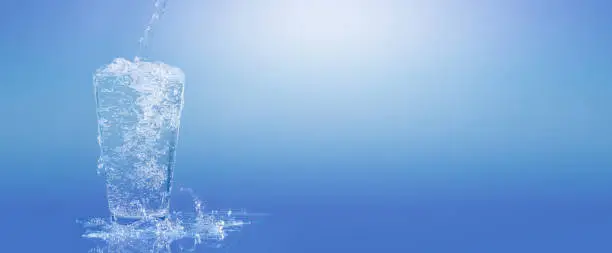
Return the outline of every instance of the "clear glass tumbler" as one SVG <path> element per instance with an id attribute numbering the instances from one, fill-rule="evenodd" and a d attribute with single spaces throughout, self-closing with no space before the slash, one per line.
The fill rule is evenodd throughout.
<path id="1" fill-rule="evenodd" d="M 120 219 L 138 219 L 146 216 L 153 217 L 166 217 L 169 213 L 169 201 L 174 165 L 175 149 L 178 139 L 181 112 L 183 107 L 184 75 L 180 69 L 160 62 L 132 61 L 120 58 L 97 70 L 94 75 L 94 82 L 99 135 L 98 140 L 101 152 L 98 165 L 99 173 L 103 174 L 106 180 L 109 209 L 113 217 Z"/>

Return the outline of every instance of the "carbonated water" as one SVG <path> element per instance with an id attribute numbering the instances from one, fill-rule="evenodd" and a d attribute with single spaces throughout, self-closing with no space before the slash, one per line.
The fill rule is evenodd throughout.
<path id="1" fill-rule="evenodd" d="M 159 62 L 131 61 L 120 58 L 94 72 L 94 81 L 99 134 L 98 140 L 100 145 L 99 172 L 105 176 L 109 209 L 114 218 L 135 219 L 145 217 L 166 217 L 169 212 L 169 202 L 174 164 L 175 149 L 178 138 L 181 112 L 183 107 L 184 74 L 180 69 Z"/>

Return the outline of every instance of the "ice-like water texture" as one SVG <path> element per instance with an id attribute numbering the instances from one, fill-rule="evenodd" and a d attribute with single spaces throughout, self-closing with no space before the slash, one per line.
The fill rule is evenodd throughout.
<path id="1" fill-rule="evenodd" d="M 130 61 L 120 58 L 96 71 L 94 81 L 98 120 L 99 135 L 98 139 L 101 152 L 98 165 L 99 171 L 106 177 L 107 194 L 110 210 L 113 216 L 120 218 L 135 218 L 149 216 L 163 217 L 169 214 L 169 200 L 174 163 L 175 147 L 177 142 L 183 101 L 184 73 L 179 69 L 160 62 Z"/>

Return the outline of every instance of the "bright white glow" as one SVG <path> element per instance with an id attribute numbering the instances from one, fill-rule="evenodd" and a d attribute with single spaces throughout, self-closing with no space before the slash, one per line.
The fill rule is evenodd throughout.
<path id="1" fill-rule="evenodd" d="M 346 3 L 342 1 L 303 1 L 301 2 L 287 2 L 279 5 L 275 12 L 270 17 L 277 23 L 276 26 L 277 31 L 281 37 L 285 37 L 291 42 L 300 44 L 301 46 L 314 47 L 318 49 L 332 48 L 336 49 L 356 43 L 359 44 L 371 38 L 380 36 L 381 27 L 375 23 L 379 19 L 372 9 L 367 9 L 365 5 L 356 0 L 351 3 Z"/>
<path id="2" fill-rule="evenodd" d="M 258 58 L 291 54 L 310 54 L 309 57 L 329 57 L 341 55 L 363 55 L 372 52 L 379 52 L 392 34 L 391 20 L 398 17 L 391 13 L 394 9 L 387 3 L 381 2 L 358 0 L 349 1 L 345 0 L 312 0 L 304 1 L 287 0 L 283 1 L 272 1 L 267 3 L 237 4 L 227 4 L 220 6 L 214 6 L 218 9 L 212 22 L 211 29 L 202 37 L 208 40 L 212 37 L 221 42 L 220 49 L 231 48 L 247 55 L 257 54 Z M 193 27 L 194 33 L 200 33 L 201 20 L 198 28 Z"/>

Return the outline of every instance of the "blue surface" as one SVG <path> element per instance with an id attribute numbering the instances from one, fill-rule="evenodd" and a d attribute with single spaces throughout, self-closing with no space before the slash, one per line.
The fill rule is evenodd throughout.
<path id="1" fill-rule="evenodd" d="M 176 184 L 192 188 L 213 208 L 240 208 L 271 215 L 254 218 L 256 222 L 228 239 L 223 249 L 202 249 L 212 252 L 484 252 L 610 252 L 612 224 L 612 99 L 612 22 L 610 1 L 535 3 L 528 1 L 471 2 L 460 5 L 449 1 L 347 1 L 305 12 L 305 24 L 294 21 L 293 10 L 277 1 L 170 1 L 167 12 L 153 32 L 151 57 L 183 69 L 187 79 L 182 127 L 177 153 Z M 75 219 L 108 216 L 102 181 L 96 174 L 96 120 L 92 81 L 92 71 L 118 57 L 132 58 L 137 51 L 138 39 L 153 10 L 150 1 L 64 1 L 4 0 L 0 20 L 0 187 L 2 194 L 0 241 L 4 252 L 86 252 L 92 243 L 79 237 L 83 231 Z M 356 6 L 364 13 L 379 13 L 354 32 L 343 34 L 342 13 Z M 332 14 L 321 12 L 328 6 Z"/>

